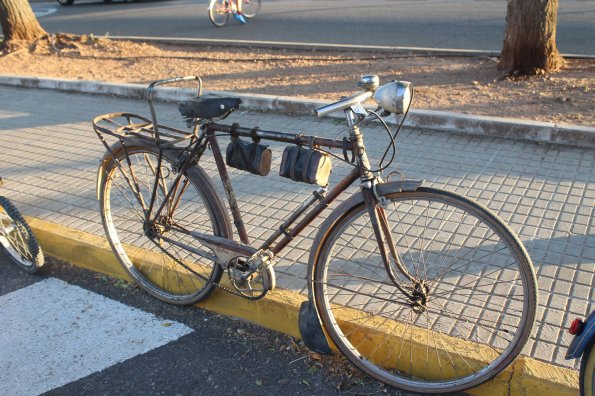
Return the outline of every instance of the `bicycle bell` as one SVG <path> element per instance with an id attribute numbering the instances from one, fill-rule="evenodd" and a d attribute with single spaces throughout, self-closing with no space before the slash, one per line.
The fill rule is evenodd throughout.
<path id="1" fill-rule="evenodd" d="M 358 86 L 366 90 L 367 91 L 376 89 L 379 85 L 379 77 L 376 75 L 366 75 L 362 76 L 358 84 Z"/>
<path id="2" fill-rule="evenodd" d="M 391 82 L 379 87 L 374 93 L 373 98 L 379 106 L 388 111 L 395 114 L 403 114 L 408 108 L 412 99 L 412 83 L 405 81 L 393 81 Z"/>

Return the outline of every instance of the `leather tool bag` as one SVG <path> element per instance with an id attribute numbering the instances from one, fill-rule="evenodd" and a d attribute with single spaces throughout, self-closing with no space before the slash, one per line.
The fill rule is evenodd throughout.
<path id="1" fill-rule="evenodd" d="M 253 132 L 253 142 L 244 141 L 232 134 L 232 140 L 226 150 L 226 165 L 249 172 L 256 175 L 265 176 L 270 172 L 272 153 L 268 146 L 258 143 L 259 140 L 256 136 L 256 128 Z"/>
<path id="2" fill-rule="evenodd" d="M 324 186 L 328 185 L 328 181 L 330 176 L 332 166 L 331 159 L 328 154 L 311 147 L 296 146 L 289 146 L 284 149 L 279 175 L 295 181 Z"/>

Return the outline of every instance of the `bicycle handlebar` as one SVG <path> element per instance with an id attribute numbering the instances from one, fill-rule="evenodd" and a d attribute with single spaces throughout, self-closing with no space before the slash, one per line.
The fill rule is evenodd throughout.
<path id="1" fill-rule="evenodd" d="M 362 79 L 362 86 L 368 90 L 354 94 L 337 102 L 315 109 L 314 113 L 319 117 L 360 104 L 372 98 L 380 107 L 394 114 L 405 114 L 408 110 L 413 97 L 413 89 L 411 83 L 404 81 L 392 81 L 381 86 L 375 80 L 371 78 L 376 76 L 364 76 Z"/>
<path id="2" fill-rule="evenodd" d="M 365 91 L 363 92 L 357 93 L 350 96 L 349 97 L 322 107 L 315 109 L 314 112 L 317 117 L 321 117 L 334 112 L 348 108 L 355 105 L 366 101 L 373 97 L 375 91 Z"/>

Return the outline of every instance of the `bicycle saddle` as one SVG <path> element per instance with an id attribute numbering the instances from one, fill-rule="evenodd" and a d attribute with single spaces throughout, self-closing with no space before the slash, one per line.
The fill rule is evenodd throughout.
<path id="1" fill-rule="evenodd" d="M 192 118 L 209 119 L 222 116 L 224 118 L 233 111 L 238 109 L 242 101 L 238 98 L 233 98 L 227 97 L 221 98 L 196 97 L 180 103 L 179 110 L 182 116 L 186 118 Z"/>

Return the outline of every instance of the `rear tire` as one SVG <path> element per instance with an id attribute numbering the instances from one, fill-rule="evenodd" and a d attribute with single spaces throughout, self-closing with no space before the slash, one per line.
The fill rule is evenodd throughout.
<path id="1" fill-rule="evenodd" d="M 0 195 L 0 245 L 14 263 L 23 270 L 29 273 L 35 273 L 44 263 L 44 257 L 41 249 L 32 231 L 20 213 L 12 203 L 6 198 Z"/>
<path id="2" fill-rule="evenodd" d="M 230 0 L 211 0 L 208 8 L 210 21 L 217 27 L 223 27 L 226 23 L 228 19 L 231 12 L 231 7 Z"/>
<path id="3" fill-rule="evenodd" d="M 71 6 L 74 2 L 74 0 L 57 0 L 60 5 L 65 6 Z"/>

